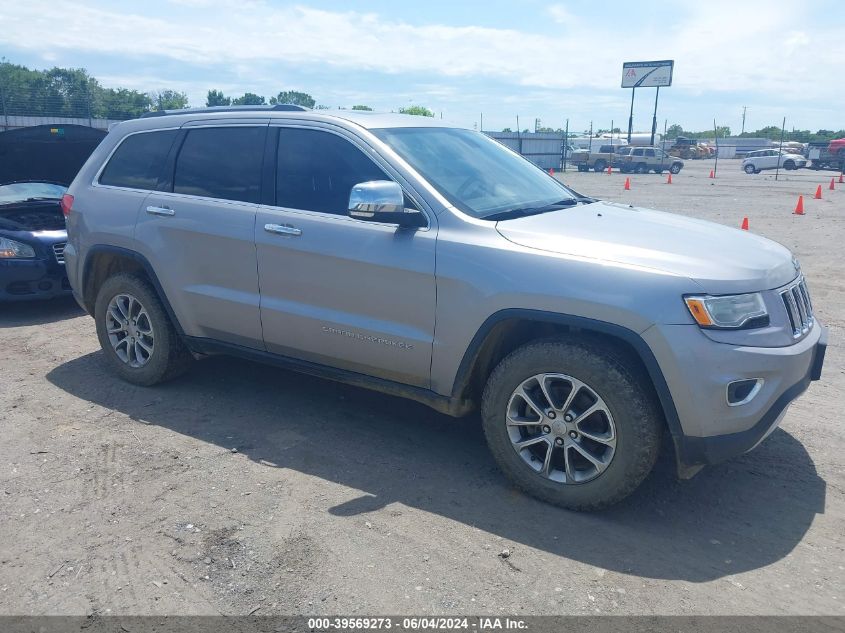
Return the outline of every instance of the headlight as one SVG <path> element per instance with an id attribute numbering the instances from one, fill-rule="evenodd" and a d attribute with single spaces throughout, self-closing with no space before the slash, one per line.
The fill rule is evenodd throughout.
<path id="1" fill-rule="evenodd" d="M 0 237 L 0 259 L 17 258 L 35 258 L 35 251 L 31 246 L 4 237 Z"/>
<path id="2" fill-rule="evenodd" d="M 721 296 L 690 296 L 683 298 L 691 314 L 699 326 L 707 328 L 734 329 L 766 326 L 769 321 L 768 315 L 761 293 L 750 293 L 741 295 Z"/>

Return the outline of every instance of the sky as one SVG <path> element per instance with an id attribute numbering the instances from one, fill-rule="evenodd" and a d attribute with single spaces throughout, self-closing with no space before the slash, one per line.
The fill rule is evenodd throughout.
<path id="1" fill-rule="evenodd" d="M 845 13 L 840 0 L 768 1 L 749 0 L 519 1 L 397 0 L 284 2 L 280 0 L 146 0 L 140 3 L 75 0 L 0 0 L 0 58 L 35 68 L 84 67 L 105 86 L 151 91 L 171 88 L 188 93 L 190 105 L 203 106 L 209 88 L 234 96 L 249 91 L 269 97 L 284 89 L 310 92 L 319 104 L 340 108 L 362 103 L 386 112 L 410 105 L 424 105 L 443 118 L 470 127 L 483 121 L 485 131 L 519 127 L 533 129 L 535 117 L 546 127 L 574 129 L 627 127 L 631 92 L 620 87 L 623 61 L 675 59 L 674 85 L 660 90 L 658 129 L 677 122 L 688 130 L 710 129 L 716 123 L 740 131 L 743 107 L 747 107 L 746 130 L 785 123 L 788 129 L 845 129 L 845 81 L 841 80 L 845 53 Z M 634 106 L 634 131 L 651 131 L 655 89 L 638 89 Z"/>

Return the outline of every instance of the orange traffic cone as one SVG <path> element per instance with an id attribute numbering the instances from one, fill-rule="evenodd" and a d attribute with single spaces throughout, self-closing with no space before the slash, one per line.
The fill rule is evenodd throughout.
<path id="1" fill-rule="evenodd" d="M 666 184 L 672 184 L 672 173 L 670 172 L 667 179 Z"/>
<path id="2" fill-rule="evenodd" d="M 626 177 L 626 179 L 624 185 L 624 190 L 629 190 L 631 189 L 630 178 Z"/>
<path id="3" fill-rule="evenodd" d="M 822 192 L 821 185 L 818 185 L 816 192 L 814 196 L 814 199 L 822 199 Z"/>
<path id="4" fill-rule="evenodd" d="M 550 176 L 554 177 L 554 170 L 553 168 L 549 168 L 549 172 L 548 172 Z"/>
<path id="5" fill-rule="evenodd" d="M 749 222 L 748 217 L 744 217 L 742 222 L 741 225 L 741 229 L 746 231 L 749 230 Z"/>
<path id="6" fill-rule="evenodd" d="M 715 179 L 715 174 L 714 170 L 711 169 L 709 174 L 709 178 L 713 179 L 714 177 Z"/>
<path id="7" fill-rule="evenodd" d="M 794 214 L 799 215 L 804 215 L 804 210 L 803 195 L 799 195 L 798 201 L 795 210 L 794 209 Z"/>
<path id="8" fill-rule="evenodd" d="M 829 190 L 835 190 L 835 179 L 833 178 L 832 177 L 829 186 Z"/>

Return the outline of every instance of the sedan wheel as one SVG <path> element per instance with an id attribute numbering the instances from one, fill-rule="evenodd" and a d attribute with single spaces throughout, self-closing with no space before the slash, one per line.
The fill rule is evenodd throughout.
<path id="1" fill-rule="evenodd" d="M 750 175 L 756 173 L 756 172 L 755 168 L 753 164 L 749 163 L 744 168 L 745 173 Z"/>

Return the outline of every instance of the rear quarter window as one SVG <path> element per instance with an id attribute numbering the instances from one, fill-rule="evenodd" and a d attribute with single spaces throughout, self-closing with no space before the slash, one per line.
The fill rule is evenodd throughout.
<path id="1" fill-rule="evenodd" d="M 178 130 L 162 130 L 160 131 L 137 133 L 126 137 L 120 144 L 109 160 L 99 179 L 100 184 L 105 185 L 147 190 L 155 190 L 165 161 Z"/>

